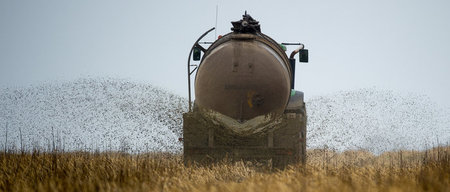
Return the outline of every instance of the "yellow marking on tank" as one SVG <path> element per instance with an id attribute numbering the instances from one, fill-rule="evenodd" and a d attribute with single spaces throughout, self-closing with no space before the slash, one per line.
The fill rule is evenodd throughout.
<path id="1" fill-rule="evenodd" d="M 254 96 L 256 92 L 252 90 L 249 90 L 247 93 L 247 102 L 249 107 L 252 108 L 253 106 L 253 100 L 252 102 L 253 96 Z"/>

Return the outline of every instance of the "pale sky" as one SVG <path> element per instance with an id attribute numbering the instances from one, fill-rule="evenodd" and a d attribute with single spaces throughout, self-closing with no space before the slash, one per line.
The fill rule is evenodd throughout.
<path id="1" fill-rule="evenodd" d="M 383 0 L 371 1 L 330 0 L 326 1 L 206 1 L 106 1 L 77 0 L 71 1 L 49 0 L 38 1 L 2 0 L 0 4 L 0 87 L 25 86 L 60 80 L 71 80 L 83 77 L 108 77 L 121 78 L 150 83 L 167 89 L 187 98 L 186 65 L 188 54 L 193 42 L 204 32 L 215 25 L 216 5 L 218 5 L 217 35 L 230 32 L 231 22 L 241 19 L 245 9 L 254 18 L 260 22 L 262 31 L 279 42 L 303 42 L 309 50 L 310 63 L 297 65 L 296 76 L 296 89 L 304 91 L 307 98 L 323 94 L 369 87 L 374 87 L 408 93 L 428 95 L 434 102 L 450 108 L 450 1 Z M 208 35 L 205 40 L 213 40 L 215 35 Z M 296 47 L 288 47 L 288 54 Z"/>

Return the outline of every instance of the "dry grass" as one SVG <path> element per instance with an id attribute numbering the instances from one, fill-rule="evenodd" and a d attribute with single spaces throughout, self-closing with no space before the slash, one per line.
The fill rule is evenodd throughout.
<path id="1" fill-rule="evenodd" d="M 7 191 L 450 191 L 450 147 L 439 147 L 423 152 L 409 151 L 389 152 L 376 156 L 364 151 L 348 151 L 341 153 L 325 150 L 308 150 L 308 161 L 306 165 L 296 165 L 280 171 L 262 167 L 256 167 L 244 162 L 229 163 L 225 162 L 209 166 L 200 166 L 184 167 L 180 155 L 162 154 L 144 154 L 132 155 L 120 153 L 90 153 L 82 152 L 60 153 L 0 153 L 0 191 Z"/>

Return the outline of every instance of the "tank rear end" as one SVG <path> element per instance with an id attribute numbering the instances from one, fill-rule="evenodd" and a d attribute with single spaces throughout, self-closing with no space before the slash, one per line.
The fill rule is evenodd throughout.
<path id="1" fill-rule="evenodd" d="M 290 88 L 290 74 L 289 67 L 286 66 L 287 60 L 283 54 L 277 50 L 278 48 L 260 36 L 249 34 L 230 34 L 225 36 L 214 45 L 210 51 L 207 51 L 197 73 L 195 84 L 195 96 L 198 107 L 215 111 L 242 122 L 252 119 L 258 116 L 270 114 L 281 115 L 286 107 L 289 98 Z"/>

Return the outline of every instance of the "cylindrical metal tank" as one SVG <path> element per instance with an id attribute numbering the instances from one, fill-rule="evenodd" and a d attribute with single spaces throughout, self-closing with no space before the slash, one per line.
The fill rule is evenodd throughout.
<path id="1" fill-rule="evenodd" d="M 212 113 L 216 121 L 230 127 L 236 132 L 245 131 L 257 132 L 263 124 L 274 123 L 273 119 L 283 113 L 287 104 L 291 90 L 291 71 L 288 59 L 286 55 L 279 45 L 273 40 L 267 36 L 261 33 L 256 34 L 246 33 L 231 33 L 224 36 L 212 44 L 205 54 L 197 72 L 195 83 L 195 103 L 197 107 L 208 113 Z M 257 118 L 251 122 L 247 122 Z"/>

